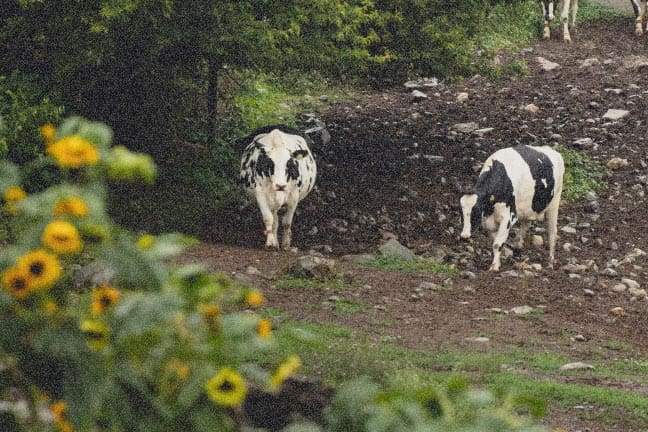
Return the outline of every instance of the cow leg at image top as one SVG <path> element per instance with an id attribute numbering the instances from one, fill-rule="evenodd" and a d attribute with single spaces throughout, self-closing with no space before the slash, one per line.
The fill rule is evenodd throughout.
<path id="1" fill-rule="evenodd" d="M 555 19 L 554 12 L 554 2 L 552 1 L 540 0 L 543 12 L 544 19 L 543 34 L 543 39 L 550 39 L 550 22 Z"/>
<path id="2" fill-rule="evenodd" d="M 561 14 L 561 21 L 563 33 L 563 40 L 566 42 L 571 42 L 571 37 L 569 27 L 573 28 L 574 30 L 576 14 L 577 6 L 577 0 L 564 0 L 562 9 Z M 570 26 L 569 20 L 570 4 L 572 7 L 572 21 Z"/>
<path id="3" fill-rule="evenodd" d="M 631 0 L 632 7 L 636 18 L 635 23 L 635 35 L 640 36 L 644 33 L 643 27 L 643 23 L 646 10 L 646 0 Z"/>

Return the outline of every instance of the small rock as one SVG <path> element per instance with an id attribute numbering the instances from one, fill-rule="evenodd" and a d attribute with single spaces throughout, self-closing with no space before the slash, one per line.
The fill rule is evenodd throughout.
<path id="1" fill-rule="evenodd" d="M 519 277 L 519 273 L 515 270 L 509 270 L 507 271 L 501 272 L 500 275 L 502 277 Z"/>
<path id="2" fill-rule="evenodd" d="M 621 282 L 625 285 L 630 289 L 635 289 L 635 290 L 640 288 L 640 284 L 636 281 L 632 279 L 627 278 L 623 278 L 622 277 Z"/>
<path id="3" fill-rule="evenodd" d="M 424 93 L 419 90 L 413 90 L 411 93 L 412 98 L 416 101 L 426 99 L 428 98 L 427 94 Z"/>
<path id="4" fill-rule="evenodd" d="M 482 343 L 486 343 L 490 341 L 491 340 L 487 337 L 468 337 L 463 340 L 470 342 Z"/>
<path id="5" fill-rule="evenodd" d="M 479 128 L 478 124 L 475 122 L 467 122 L 465 123 L 459 123 L 452 126 L 451 129 L 458 132 L 465 133 L 469 133 L 473 132 Z"/>
<path id="6" fill-rule="evenodd" d="M 533 308 L 529 306 L 525 305 L 526 306 L 521 306 L 515 307 L 510 310 L 511 313 L 518 315 L 524 315 L 529 314 L 533 312 Z"/>
<path id="7" fill-rule="evenodd" d="M 473 132 L 474 134 L 480 137 L 482 137 L 486 134 L 493 131 L 495 129 L 492 127 L 487 127 L 489 128 L 484 128 L 478 129 Z"/>
<path id="8" fill-rule="evenodd" d="M 628 166 L 629 164 L 628 160 L 617 157 L 615 157 L 608 161 L 606 165 L 609 169 L 615 170 Z"/>
<path id="9" fill-rule="evenodd" d="M 539 63 L 542 70 L 545 71 L 551 71 L 561 67 L 559 64 L 548 60 L 542 57 L 536 57 L 535 60 Z"/>
<path id="10" fill-rule="evenodd" d="M 443 288 L 439 285 L 431 282 L 424 281 L 419 284 L 417 288 L 419 290 L 427 290 L 438 291 L 442 289 Z"/>
<path id="11" fill-rule="evenodd" d="M 457 94 L 456 98 L 457 102 L 466 102 L 469 98 L 469 94 L 466 92 L 461 92 Z"/>
<path id="12" fill-rule="evenodd" d="M 594 57 L 592 58 L 590 58 L 583 60 L 580 66 L 582 68 L 589 67 L 600 64 L 600 60 L 598 58 Z"/>
<path id="13" fill-rule="evenodd" d="M 608 111 L 604 114 L 602 118 L 608 120 L 613 120 L 611 121 L 619 120 L 626 117 L 630 115 L 630 113 L 628 110 L 614 109 L 608 109 Z"/>
<path id="14" fill-rule="evenodd" d="M 261 275 L 261 273 L 256 267 L 252 266 L 247 266 L 245 272 L 247 275 Z"/>
<path id="15" fill-rule="evenodd" d="M 621 317 L 625 316 L 625 311 L 623 308 L 619 307 L 614 307 L 616 308 L 612 308 L 610 311 L 611 314 L 617 317 Z"/>
<path id="16" fill-rule="evenodd" d="M 525 111 L 535 114 L 536 113 L 539 111 L 539 107 L 536 105 L 532 103 L 527 105 L 524 108 Z"/>
<path id="17" fill-rule="evenodd" d="M 595 292 L 593 290 L 589 289 L 584 289 L 584 293 L 586 296 L 593 297 L 595 296 Z"/>
<path id="18" fill-rule="evenodd" d="M 298 257 L 294 265 L 290 269 L 291 273 L 300 277 L 313 278 L 322 281 L 326 281 L 334 278 L 336 274 L 335 272 L 336 262 L 335 260 L 312 255 L 303 255 L 305 256 Z"/>
<path id="19" fill-rule="evenodd" d="M 571 144 L 575 146 L 575 147 L 582 148 L 590 148 L 594 146 L 594 143 L 592 138 L 587 137 L 585 138 L 581 138 L 576 140 Z"/>
<path id="20" fill-rule="evenodd" d="M 631 295 L 635 298 L 644 298 L 648 296 L 648 294 L 646 290 L 644 289 L 638 289 L 633 292 L 631 292 Z"/>
<path id="21" fill-rule="evenodd" d="M 594 366 L 591 365 L 586 363 L 580 362 L 572 362 L 574 363 L 569 363 L 564 365 L 560 367 L 560 370 L 564 371 L 571 370 L 595 370 Z"/>
<path id="22" fill-rule="evenodd" d="M 626 291 L 627 290 L 627 286 L 625 284 L 621 283 L 617 284 L 616 284 L 612 287 L 612 291 L 616 293 L 621 293 Z"/>
<path id="23" fill-rule="evenodd" d="M 563 226 L 560 230 L 565 233 L 570 234 L 574 234 L 577 232 L 576 228 L 572 227 L 573 226 L 565 225 L 567 226 Z"/>
<path id="24" fill-rule="evenodd" d="M 571 338 L 572 341 L 581 342 L 585 342 L 586 340 L 586 339 L 583 335 L 579 334 Z"/>

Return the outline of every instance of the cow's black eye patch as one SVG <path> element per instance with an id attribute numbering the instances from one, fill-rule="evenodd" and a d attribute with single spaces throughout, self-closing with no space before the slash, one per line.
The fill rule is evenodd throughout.
<path id="1" fill-rule="evenodd" d="M 273 160 L 269 157 L 267 155 L 263 150 L 257 158 L 256 169 L 257 174 L 262 177 L 271 177 L 274 173 L 274 164 Z"/>

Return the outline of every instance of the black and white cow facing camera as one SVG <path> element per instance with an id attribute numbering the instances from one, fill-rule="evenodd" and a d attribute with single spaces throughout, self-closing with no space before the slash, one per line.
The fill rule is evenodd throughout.
<path id="1" fill-rule="evenodd" d="M 557 229 L 557 220 L 563 184 L 564 164 L 562 157 L 558 152 L 548 147 L 517 146 L 500 150 L 491 155 L 484 164 L 474 188 L 465 191 L 458 185 L 462 224 L 461 239 L 467 239 L 471 237 L 476 227 L 480 224 L 490 232 L 493 239 L 493 260 L 489 270 L 499 272 L 501 249 L 508 237 L 511 228 L 519 219 L 520 229 L 516 246 L 522 248 L 531 221 L 546 219 L 549 248 L 549 266 L 553 267 Z"/>
<path id="2" fill-rule="evenodd" d="M 256 198 L 263 220 L 267 248 L 278 248 L 279 209 L 285 206 L 286 210 L 282 220 L 282 236 L 281 247 L 288 250 L 291 246 L 292 222 L 298 204 L 314 188 L 317 172 L 316 164 L 307 143 L 311 139 L 296 130 L 283 125 L 262 128 L 255 134 L 243 153 L 241 163 L 240 178 L 245 189 Z"/>

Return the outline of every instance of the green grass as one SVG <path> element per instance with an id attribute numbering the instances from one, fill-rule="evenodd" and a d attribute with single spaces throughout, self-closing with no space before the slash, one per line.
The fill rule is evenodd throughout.
<path id="1" fill-rule="evenodd" d="M 421 258 L 417 258 L 413 260 L 409 260 L 392 256 L 378 256 L 363 264 L 364 266 L 372 268 L 390 271 L 413 272 L 423 272 L 439 274 L 457 274 L 458 270 L 449 264 L 441 263 L 432 260 Z"/>
<path id="2" fill-rule="evenodd" d="M 601 381 L 621 383 L 633 383 L 637 386 L 648 384 L 648 362 L 629 350 L 624 352 L 624 359 L 586 360 L 596 369 L 584 371 L 561 371 L 560 366 L 576 360 L 562 354 L 544 349 L 536 342 L 524 347 L 511 346 L 497 350 L 477 351 L 453 349 L 438 351 L 427 351 L 402 347 L 398 336 L 390 335 L 375 337 L 363 332 L 328 323 L 310 323 L 287 320 L 282 323 L 275 333 L 279 354 L 295 353 L 302 358 L 306 375 L 320 378 L 331 384 L 337 385 L 360 376 L 367 376 L 382 382 L 393 380 L 407 371 L 431 382 L 442 382 L 454 375 L 467 377 L 472 385 L 513 391 L 517 394 L 545 399 L 555 407 L 566 410 L 576 405 L 586 403 L 595 406 L 594 411 L 583 410 L 574 415 L 609 424 L 617 423 L 628 428 L 635 427 L 648 421 L 648 396 L 604 385 L 589 385 L 585 383 Z M 566 376 L 578 383 L 566 383 Z M 619 344 L 601 342 L 615 347 Z"/>
<path id="3" fill-rule="evenodd" d="M 579 7 L 577 21 L 580 22 L 612 17 L 627 18 L 633 17 L 632 13 L 616 9 L 606 5 L 601 4 L 599 1 L 593 0 L 582 0 L 579 3 Z"/>
<path id="4" fill-rule="evenodd" d="M 560 152 L 563 157 L 565 165 L 565 175 L 563 181 L 563 198 L 568 201 L 575 200 L 583 197 L 589 192 L 595 192 L 607 188 L 607 183 L 604 179 L 609 170 L 598 161 L 588 157 L 584 153 L 569 149 L 563 146 L 558 145 L 554 148 Z"/>

